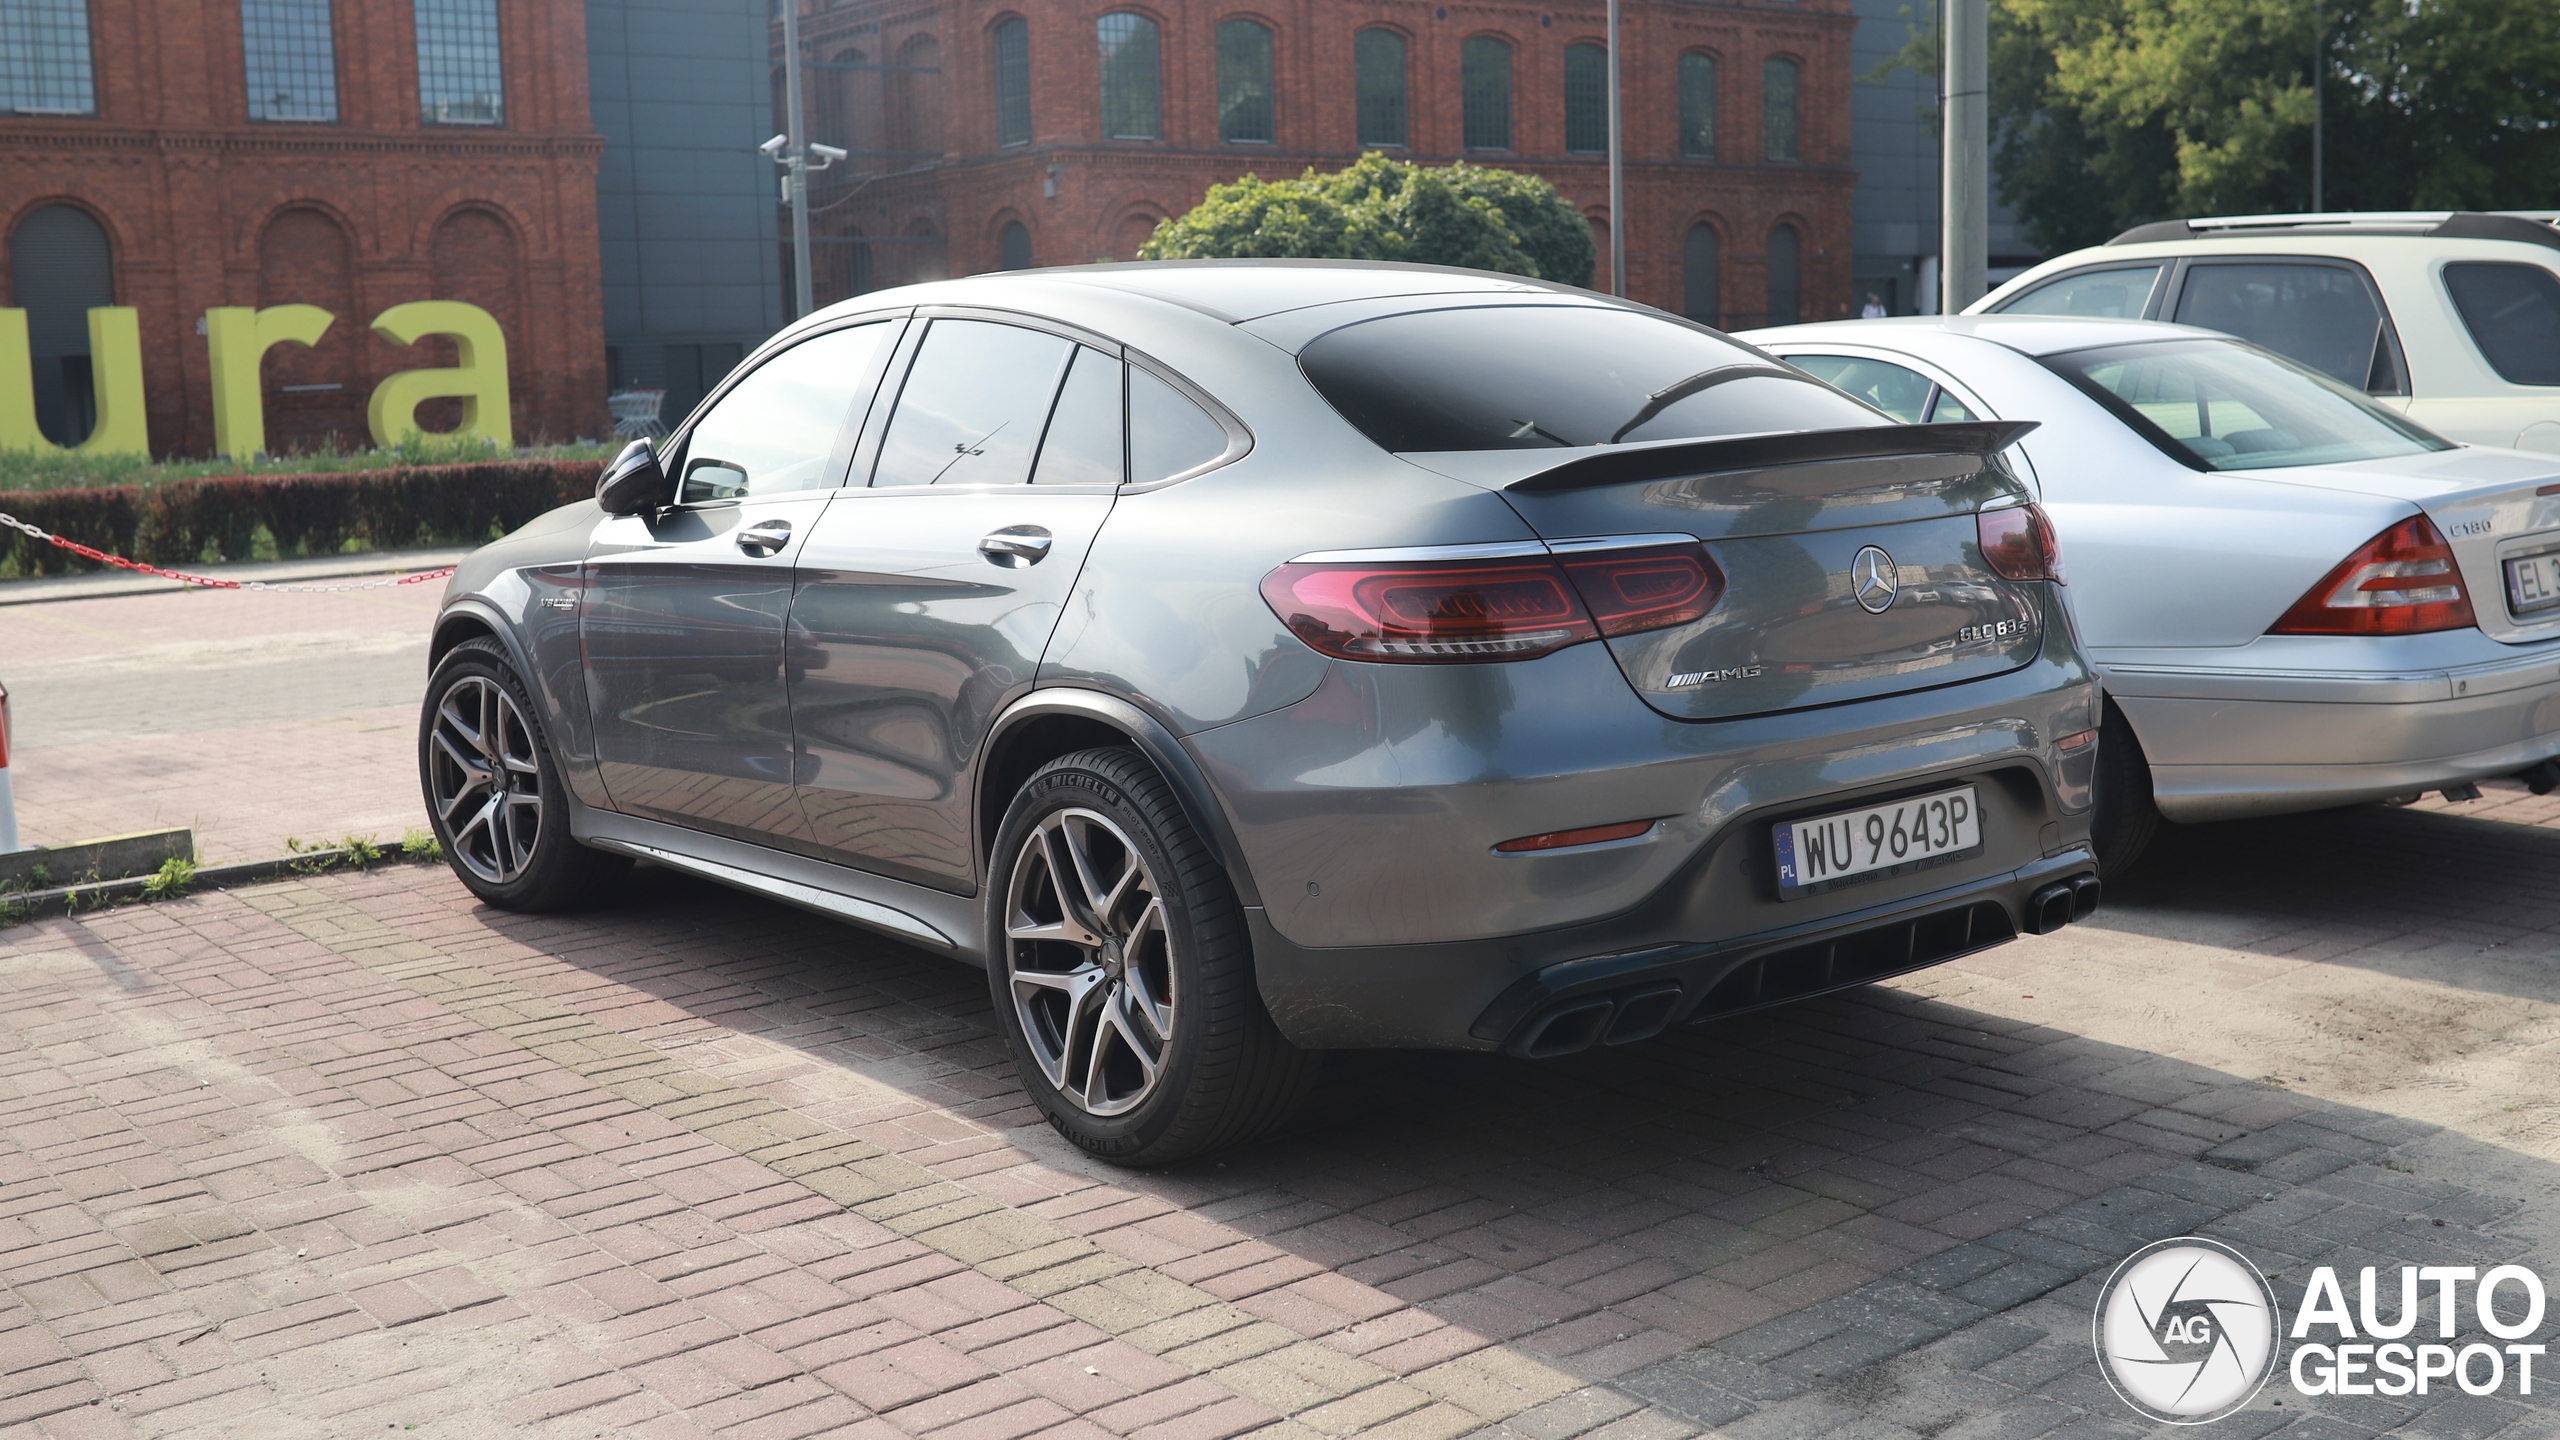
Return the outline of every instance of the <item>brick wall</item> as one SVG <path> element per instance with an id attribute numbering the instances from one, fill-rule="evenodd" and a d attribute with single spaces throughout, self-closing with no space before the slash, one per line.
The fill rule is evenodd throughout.
<path id="1" fill-rule="evenodd" d="M 1347 165 L 1357 154 L 1353 80 L 1353 38 L 1363 28 L 1388 27 L 1408 39 L 1408 146 L 1398 156 L 1435 164 L 1463 158 L 1542 174 L 1592 218 L 1606 268 L 1608 211 L 1605 161 L 1564 151 L 1564 47 L 1606 38 L 1602 7 L 1372 0 L 1266 0 L 1247 11 L 1228 0 L 1089 0 L 1031 5 L 1015 0 L 803 0 L 804 52 L 813 59 L 895 59 L 930 36 L 940 74 L 811 71 L 811 138 L 860 150 L 894 149 L 876 137 L 911 128 L 893 81 L 930 81 L 944 99 L 940 160 L 872 159 L 864 192 L 832 219 L 872 237 L 926 232 L 945 237 L 950 274 L 995 268 L 1005 223 L 1023 223 L 1041 265 L 1128 257 L 1157 220 L 1195 205 L 1209 186 L 1251 171 L 1271 177 Z M 1801 234 L 1803 318 L 1850 313 L 1850 35 L 1856 21 L 1844 0 L 1804 0 L 1804 4 L 1626 0 L 1622 30 L 1628 293 L 1653 305 L 1681 309 L 1683 243 L 1693 226 L 1708 225 L 1720 243 L 1719 313 L 1730 325 L 1757 324 L 1766 308 L 1768 236 L 1783 223 Z M 1097 19 L 1119 9 L 1144 14 L 1161 24 L 1163 139 L 1113 142 L 1101 136 Z M 1217 129 L 1215 25 L 1241 15 L 1274 30 L 1275 143 L 1222 144 Z M 1513 149 L 1502 154 L 1462 149 L 1459 46 L 1473 35 L 1495 35 L 1513 45 Z M 1028 21 L 1034 139 L 1027 147 L 997 148 L 992 29 L 1014 15 Z M 1676 65 L 1686 50 L 1718 59 L 1718 158 L 1679 155 Z M 1799 159 L 1781 164 L 1762 161 L 1762 65 L 1775 56 L 1801 64 Z M 874 282 L 916 277 L 912 246 L 874 246 Z"/>
<path id="2" fill-rule="evenodd" d="M 251 123 L 236 0 L 89 0 L 97 105 L 94 117 L 0 117 L 0 248 L 26 213 L 49 203 L 73 203 L 100 219 L 114 251 L 117 301 L 141 310 L 152 447 L 160 453 L 207 454 L 212 446 L 209 370 L 198 320 L 210 306 L 314 302 L 339 316 L 318 348 L 271 350 L 265 368 L 271 447 L 364 441 L 364 398 L 384 374 L 438 360 L 369 335 L 373 316 L 410 299 L 504 297 L 518 439 L 588 437 L 606 429 L 594 176 L 601 145 L 589 121 L 583 9 L 575 3 L 502 3 L 506 125 L 488 130 L 421 123 L 412 0 L 335 0 L 339 124 Z M 17 303 L 6 292 L 8 267 L 0 263 L 0 303 Z"/>

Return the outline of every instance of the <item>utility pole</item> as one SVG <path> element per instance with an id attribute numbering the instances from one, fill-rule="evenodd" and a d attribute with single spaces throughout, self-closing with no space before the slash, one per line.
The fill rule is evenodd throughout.
<path id="1" fill-rule="evenodd" d="M 2314 26 L 2313 91 L 2315 110 L 2312 146 L 2310 210 L 2316 214 L 2324 211 L 2323 179 L 2324 165 L 2324 120 L 2325 26 L 2320 4 L 2314 0 L 2312 11 Z"/>
<path id="2" fill-rule="evenodd" d="M 1946 0 L 1940 112 L 1942 155 L 1940 314 L 1956 314 L 1987 292 L 1988 190 L 1987 58 L 1988 0 Z"/>
<path id="3" fill-rule="evenodd" d="M 1620 71 L 1620 0 L 1608 0 L 1606 11 L 1608 166 L 1611 294 L 1623 298 L 1627 292 L 1624 273 L 1626 216 L 1624 205 Z"/>
<path id="4" fill-rule="evenodd" d="M 784 14 L 786 133 L 784 193 L 791 212 L 793 272 L 792 320 L 806 316 L 813 306 L 811 243 L 807 190 L 807 145 L 804 131 L 798 11 L 801 0 L 780 0 Z"/>

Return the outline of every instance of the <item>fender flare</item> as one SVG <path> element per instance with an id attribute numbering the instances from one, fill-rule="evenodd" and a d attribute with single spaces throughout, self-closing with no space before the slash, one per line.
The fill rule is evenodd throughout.
<path id="1" fill-rule="evenodd" d="M 1211 846 L 1243 905 L 1257 908 L 1262 902 L 1231 824 L 1204 772 L 1172 730 L 1131 702 L 1105 693 L 1073 687 L 1035 689 L 1003 710 L 990 728 L 980 755 L 993 754 L 1006 732 L 1026 721 L 1049 715 L 1068 715 L 1097 721 L 1123 733 L 1155 767 L 1171 789 L 1188 822 Z M 984 813 L 983 783 L 987 767 L 981 764 L 972 780 L 972 816 Z"/>
<path id="2" fill-rule="evenodd" d="M 436 641 L 457 618 L 466 616 L 486 628 L 505 647 L 510 662 L 528 685 L 534 684 L 535 674 L 530 668 L 515 626 L 495 606 L 476 596 L 467 596 L 449 602 L 438 612 L 431 629 L 430 654 L 430 675 L 442 654 L 451 652 L 452 645 L 438 646 Z"/>

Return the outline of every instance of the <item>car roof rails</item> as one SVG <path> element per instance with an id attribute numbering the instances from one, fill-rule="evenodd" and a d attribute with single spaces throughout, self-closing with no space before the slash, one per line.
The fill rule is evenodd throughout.
<path id="1" fill-rule="evenodd" d="M 2259 237 L 2285 235 L 2396 235 L 2520 242 L 2560 250 L 2560 211 L 2412 211 L 2404 212 L 2346 212 L 2213 217 L 2151 223 L 2130 229 L 2105 242 L 2110 246 L 2190 239 Z"/>

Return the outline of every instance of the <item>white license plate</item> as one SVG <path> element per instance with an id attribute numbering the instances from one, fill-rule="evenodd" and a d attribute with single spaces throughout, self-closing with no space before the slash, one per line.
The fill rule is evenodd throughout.
<path id="1" fill-rule="evenodd" d="M 1980 847 L 1981 836 L 1975 787 L 1967 786 L 1888 804 L 1776 825 L 1774 837 L 1781 894 L 1799 893 L 1810 887 L 1963 853 Z"/>
<path id="2" fill-rule="evenodd" d="M 2510 612 L 2518 616 L 2560 606 L 2560 549 L 2506 560 L 2504 566 Z"/>

